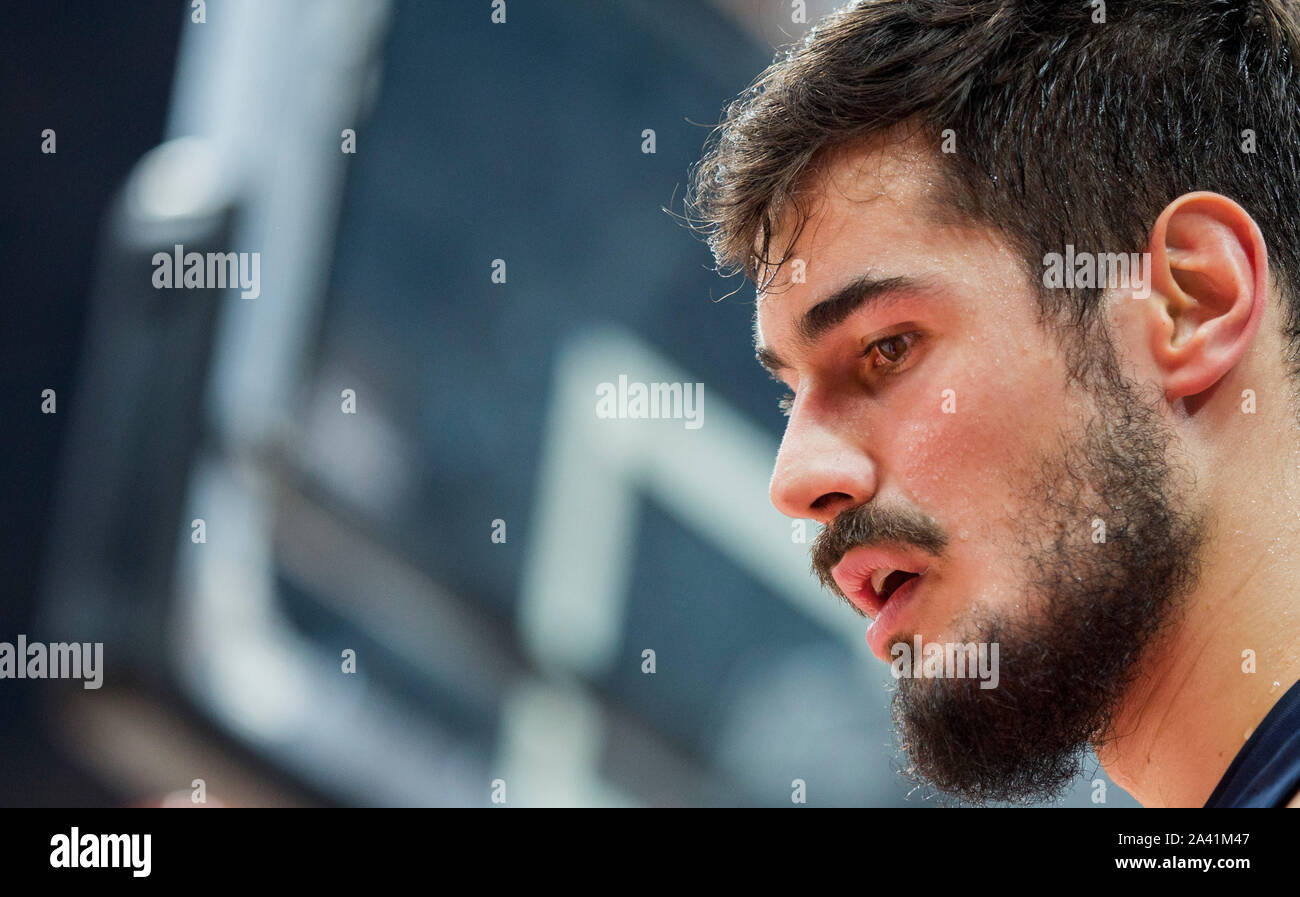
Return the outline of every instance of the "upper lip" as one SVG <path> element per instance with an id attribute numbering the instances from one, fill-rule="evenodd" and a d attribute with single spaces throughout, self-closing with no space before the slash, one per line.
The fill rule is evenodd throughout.
<path id="1" fill-rule="evenodd" d="M 832 577 L 844 595 L 858 608 L 874 619 L 878 616 L 885 603 L 879 596 L 871 581 L 873 572 L 886 568 L 921 574 L 925 573 L 929 565 L 921 556 L 903 549 L 886 547 L 861 547 L 848 551 L 831 570 Z"/>

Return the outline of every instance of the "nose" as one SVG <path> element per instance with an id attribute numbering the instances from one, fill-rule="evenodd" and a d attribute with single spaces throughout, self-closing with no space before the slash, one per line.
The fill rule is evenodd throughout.
<path id="1" fill-rule="evenodd" d="M 796 411 L 797 417 L 792 415 L 781 443 L 770 484 L 770 501 L 782 513 L 795 519 L 813 519 L 825 526 L 840 512 L 867 503 L 874 495 L 877 484 L 874 464 L 843 422 L 827 422 Z"/>

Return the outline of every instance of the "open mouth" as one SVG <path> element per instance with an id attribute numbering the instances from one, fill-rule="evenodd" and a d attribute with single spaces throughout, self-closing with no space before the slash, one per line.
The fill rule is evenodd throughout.
<path id="1" fill-rule="evenodd" d="M 874 620 L 880 614 L 888 600 L 902 589 L 912 592 L 916 587 L 908 584 L 922 577 L 930 568 L 927 560 L 905 550 L 889 547 L 860 547 L 847 552 L 834 567 L 831 573 L 842 594 L 862 613 Z"/>
<path id="2" fill-rule="evenodd" d="M 882 602 L 886 601 L 895 591 L 911 579 L 916 578 L 919 574 L 904 570 L 889 570 L 885 568 L 874 572 L 871 577 L 871 587 L 875 592 L 878 599 Z"/>

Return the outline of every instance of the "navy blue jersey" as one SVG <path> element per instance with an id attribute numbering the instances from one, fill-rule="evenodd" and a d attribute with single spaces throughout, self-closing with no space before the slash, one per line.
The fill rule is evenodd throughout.
<path id="1" fill-rule="evenodd" d="M 1236 756 L 1204 807 L 1283 807 L 1300 789 L 1300 681 L 1296 681 L 1276 703 Z"/>

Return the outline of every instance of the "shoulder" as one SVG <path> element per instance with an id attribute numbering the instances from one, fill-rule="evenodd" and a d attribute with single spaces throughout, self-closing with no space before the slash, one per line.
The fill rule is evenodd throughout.
<path id="1" fill-rule="evenodd" d="M 1287 804 L 1287 808 L 1300 808 L 1300 791 L 1297 792 L 1290 800 Z"/>

